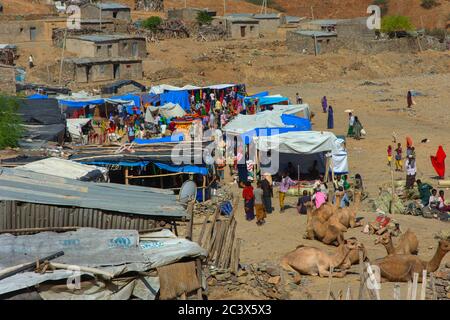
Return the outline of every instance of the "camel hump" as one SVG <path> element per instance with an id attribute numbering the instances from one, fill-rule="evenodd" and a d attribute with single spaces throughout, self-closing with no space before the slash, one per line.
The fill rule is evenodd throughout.
<path id="1" fill-rule="evenodd" d="M 303 244 L 299 244 L 296 248 L 296 249 L 301 248 L 306 246 Z"/>

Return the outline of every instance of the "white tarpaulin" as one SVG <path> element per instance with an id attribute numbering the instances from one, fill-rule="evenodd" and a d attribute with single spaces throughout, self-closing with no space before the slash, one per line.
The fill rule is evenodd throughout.
<path id="1" fill-rule="evenodd" d="M 158 111 L 160 115 L 164 116 L 165 118 L 170 119 L 176 117 L 183 117 L 186 113 L 180 105 L 171 103 L 168 103 L 160 107 L 151 106 L 147 107 L 145 118 L 145 121 L 149 122 L 153 122 L 154 118 L 151 112 L 155 112 Z"/>
<path id="2" fill-rule="evenodd" d="M 236 84 L 220 84 L 202 87 L 200 87 L 192 85 L 186 85 L 183 87 L 178 87 L 169 85 L 161 84 L 163 85 L 152 86 L 150 90 L 150 93 L 157 94 L 161 94 L 165 92 L 166 91 L 183 91 L 187 90 L 191 91 L 192 90 L 209 89 L 216 90 L 220 90 L 236 86 Z"/>
<path id="3" fill-rule="evenodd" d="M 294 132 L 289 132 L 273 136 L 265 136 L 259 137 L 253 141 L 255 141 L 258 149 L 264 151 L 275 150 L 281 153 L 310 154 L 328 152 L 336 153 L 339 151 L 336 144 L 337 137 L 333 133 L 329 132 L 306 131 Z"/>
<path id="4" fill-rule="evenodd" d="M 224 127 L 224 131 L 231 134 L 242 134 L 257 128 L 272 128 L 289 127 L 284 124 L 281 118 L 283 111 L 265 111 L 259 113 L 255 115 L 244 115 L 240 114 L 232 120 Z"/>
<path id="5" fill-rule="evenodd" d="M 98 268 L 104 271 L 112 273 L 117 277 L 124 273 L 134 271 L 141 272 L 150 270 L 162 266 L 174 263 L 184 258 L 193 258 L 206 256 L 207 252 L 196 243 L 176 236 L 167 229 L 160 232 L 141 235 L 135 230 L 103 230 L 92 228 L 82 228 L 76 231 L 62 233 L 44 232 L 32 235 L 15 236 L 10 234 L 0 234 L 0 270 L 24 263 L 34 262 L 39 259 L 63 250 L 65 254 L 51 261 L 77 266 Z M 62 279 L 73 276 L 73 272 L 60 270 L 54 272 L 41 274 L 33 272 L 19 273 L 10 277 L 0 280 L 0 295 L 29 287 L 50 280 Z"/>
<path id="6" fill-rule="evenodd" d="M 82 133 L 81 128 L 91 121 L 91 119 L 83 118 L 77 118 L 75 119 L 66 119 L 67 127 L 68 130 L 70 134 L 73 139 L 81 139 L 81 137 Z"/>
<path id="7" fill-rule="evenodd" d="M 283 113 L 288 114 L 299 114 L 297 113 L 303 112 L 304 116 L 306 119 L 310 120 L 311 116 L 310 107 L 308 104 L 300 104 L 296 105 L 273 105 L 273 110 L 278 111 L 283 111 Z"/>
<path id="8" fill-rule="evenodd" d="M 338 150 L 337 152 L 332 154 L 333 169 L 334 173 L 339 174 L 347 174 L 349 171 L 348 160 L 348 156 L 347 152 L 343 146 L 344 142 L 345 141 L 341 139 L 337 139 L 335 142 Z"/>
<path id="9" fill-rule="evenodd" d="M 99 181 L 97 180 L 107 181 L 108 172 L 107 168 L 90 165 L 81 164 L 73 161 L 53 157 L 29 163 L 25 165 L 16 167 L 16 169 L 24 170 L 66 178 L 88 181 L 94 180 Z"/>

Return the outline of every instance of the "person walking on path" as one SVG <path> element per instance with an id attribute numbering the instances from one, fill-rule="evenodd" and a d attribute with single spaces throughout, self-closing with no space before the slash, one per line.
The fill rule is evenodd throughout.
<path id="1" fill-rule="evenodd" d="M 330 105 L 328 108 L 328 112 L 327 125 L 327 129 L 333 129 L 334 127 L 334 114 L 332 106 Z"/>
<path id="2" fill-rule="evenodd" d="M 254 191 L 255 205 L 255 210 L 257 222 L 255 223 L 259 226 L 263 225 L 265 222 L 266 214 L 263 203 L 263 193 L 264 193 L 261 187 L 261 181 L 257 181 L 257 187 Z"/>
<path id="3" fill-rule="evenodd" d="M 328 108 L 328 104 L 326 96 L 323 96 L 322 100 L 321 101 L 322 106 L 323 110 L 323 113 L 326 113 Z"/>
<path id="4" fill-rule="evenodd" d="M 407 171 L 406 182 L 406 189 L 410 189 L 414 187 L 416 174 L 417 171 L 415 158 L 411 155 L 407 158 L 407 159 L 405 163 L 406 171 Z"/>
<path id="5" fill-rule="evenodd" d="M 282 175 L 282 179 L 280 184 L 279 193 L 280 213 L 283 212 L 284 212 L 284 202 L 286 193 L 292 185 L 293 186 L 297 184 L 288 176 L 286 170 Z"/>
<path id="6" fill-rule="evenodd" d="M 354 129 L 355 117 L 350 111 L 349 116 L 349 125 L 347 135 L 348 137 L 352 137 L 354 134 Z"/>
<path id="7" fill-rule="evenodd" d="M 261 187 L 263 191 L 263 202 L 265 210 L 267 214 L 271 214 L 272 212 L 272 199 L 273 195 L 272 182 L 271 176 L 269 173 L 265 173 L 264 176 L 263 180 L 261 182 Z"/>
<path id="8" fill-rule="evenodd" d="M 242 195 L 244 199 L 244 207 L 246 216 L 246 220 L 249 221 L 253 220 L 255 218 L 254 209 L 254 195 L 253 188 L 250 182 L 246 180 Z"/>

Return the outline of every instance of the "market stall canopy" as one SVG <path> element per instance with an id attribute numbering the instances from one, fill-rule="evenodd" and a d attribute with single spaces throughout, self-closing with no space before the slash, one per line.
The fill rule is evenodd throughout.
<path id="1" fill-rule="evenodd" d="M 83 127 L 91 121 L 91 119 L 85 118 L 68 118 L 70 119 L 66 119 L 67 127 L 69 133 L 73 139 L 80 139 L 81 137 L 81 133 L 82 127 Z"/>
<path id="2" fill-rule="evenodd" d="M 280 153 L 307 154 L 311 154 L 327 152 L 335 153 L 339 152 L 336 142 L 337 138 L 333 133 L 329 132 L 307 131 L 302 132 L 289 132 L 274 136 L 260 137 L 255 140 L 257 149 L 263 151 L 275 150 Z"/>
<path id="3" fill-rule="evenodd" d="M 16 167 L 17 170 L 23 170 L 37 173 L 48 174 L 54 176 L 85 181 L 100 181 L 98 180 L 106 181 L 108 171 L 106 168 L 89 165 L 80 164 L 73 161 L 53 157 L 29 163 L 25 165 Z"/>
<path id="4" fill-rule="evenodd" d="M 182 87 L 179 87 L 170 85 L 162 84 L 163 85 L 152 86 L 150 90 L 150 93 L 157 94 L 161 94 L 168 91 L 188 91 L 204 89 L 219 90 L 221 90 L 232 87 L 237 86 L 237 84 L 220 84 L 202 87 L 191 85 L 186 85 Z"/>
<path id="5" fill-rule="evenodd" d="M 145 119 L 147 122 L 151 122 L 155 121 L 151 113 L 153 112 L 157 112 L 158 111 L 160 115 L 161 115 L 168 119 L 179 117 L 182 117 L 186 115 L 186 113 L 183 109 L 179 104 L 168 103 L 160 107 L 148 106 L 146 112 Z"/>

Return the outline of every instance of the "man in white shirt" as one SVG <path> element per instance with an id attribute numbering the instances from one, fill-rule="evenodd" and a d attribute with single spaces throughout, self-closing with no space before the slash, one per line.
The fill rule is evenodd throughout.
<path id="1" fill-rule="evenodd" d="M 410 155 L 407 160 L 405 164 L 407 173 L 406 180 L 406 189 L 412 189 L 415 183 L 416 171 L 417 171 L 415 158 L 411 155 Z"/>

